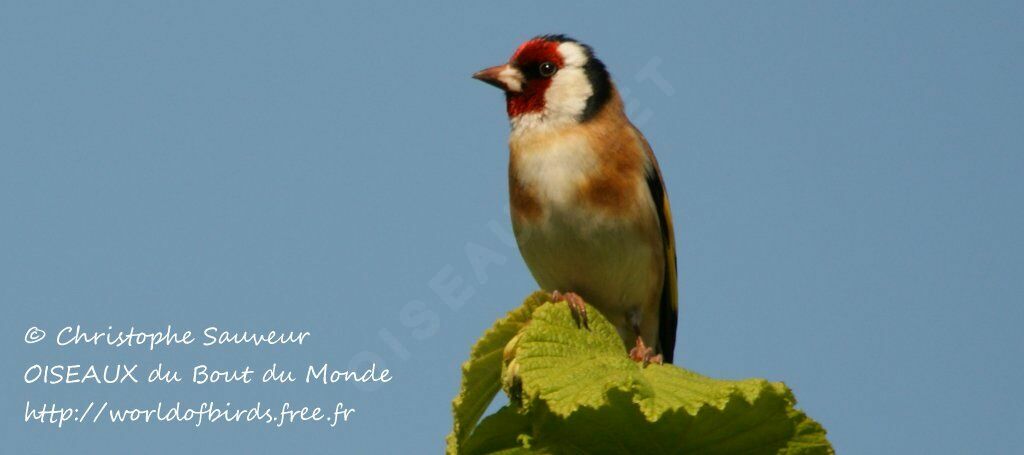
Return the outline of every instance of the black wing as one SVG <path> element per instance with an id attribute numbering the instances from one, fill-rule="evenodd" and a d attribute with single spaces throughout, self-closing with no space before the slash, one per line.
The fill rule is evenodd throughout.
<path id="1" fill-rule="evenodd" d="M 646 170 L 646 182 L 655 205 L 659 220 L 662 238 L 665 261 L 663 286 L 659 306 L 659 328 L 658 343 L 664 362 L 671 363 L 673 358 L 678 320 L 677 266 L 673 226 L 670 207 L 664 185 L 657 162 L 649 145 L 644 141 L 647 151 L 649 165 Z"/>

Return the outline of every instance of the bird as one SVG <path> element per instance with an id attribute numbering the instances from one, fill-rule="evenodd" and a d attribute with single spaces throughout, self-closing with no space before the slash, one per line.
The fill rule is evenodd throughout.
<path id="1" fill-rule="evenodd" d="M 656 159 L 646 137 L 628 120 L 622 99 L 604 63 L 596 57 L 591 47 L 565 35 L 539 35 L 521 44 L 506 63 L 478 71 L 471 77 L 503 90 L 510 124 L 508 183 L 513 232 L 522 257 L 540 288 L 550 294 L 553 302 L 567 302 L 578 325 L 587 326 L 586 302 L 598 310 L 616 329 L 630 358 L 644 364 L 673 362 L 678 316 L 677 268 L 673 224 L 664 181 Z"/>

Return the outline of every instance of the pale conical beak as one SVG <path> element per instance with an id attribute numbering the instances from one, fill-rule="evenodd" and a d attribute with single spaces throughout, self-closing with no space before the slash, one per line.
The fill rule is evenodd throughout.
<path id="1" fill-rule="evenodd" d="M 507 64 L 505 65 L 500 65 L 491 67 L 478 71 L 472 75 L 473 78 L 504 90 L 508 90 L 508 86 L 503 82 L 500 79 L 502 72 L 509 68 Z"/>

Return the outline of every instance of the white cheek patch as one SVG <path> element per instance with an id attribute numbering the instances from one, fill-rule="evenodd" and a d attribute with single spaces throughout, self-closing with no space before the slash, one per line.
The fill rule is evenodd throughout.
<path id="1" fill-rule="evenodd" d="M 557 49 L 563 59 L 563 68 L 553 77 L 551 85 L 546 93 L 545 104 L 552 116 L 577 118 L 583 113 L 587 101 L 593 93 L 593 89 L 583 68 L 588 62 L 587 52 L 580 44 L 573 42 L 562 42 Z"/>
<path id="2" fill-rule="evenodd" d="M 567 67 L 571 66 L 576 67 L 582 67 L 588 62 L 588 58 L 585 49 L 578 43 L 568 41 L 560 44 L 557 48 L 563 59 L 563 63 Z"/>
<path id="3" fill-rule="evenodd" d="M 524 79 L 523 74 L 518 70 L 510 66 L 507 66 L 498 74 L 497 79 L 506 86 L 507 90 L 514 92 L 521 92 Z"/>
<path id="4" fill-rule="evenodd" d="M 585 109 L 587 101 L 594 92 L 583 68 L 566 66 L 555 75 L 545 94 L 545 112 L 554 119 L 576 119 L 580 117 Z"/>

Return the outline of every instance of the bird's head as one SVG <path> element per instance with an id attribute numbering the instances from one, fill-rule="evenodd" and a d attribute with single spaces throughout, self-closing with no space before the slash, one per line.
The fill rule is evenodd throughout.
<path id="1" fill-rule="evenodd" d="M 603 107 L 611 95 L 612 89 L 609 75 L 603 63 L 594 56 L 591 48 L 563 35 L 545 35 L 531 39 L 520 45 L 507 63 L 482 70 L 474 74 L 474 78 L 502 89 L 506 96 L 507 112 L 514 130 L 542 127 L 550 127 L 587 121 Z"/>

